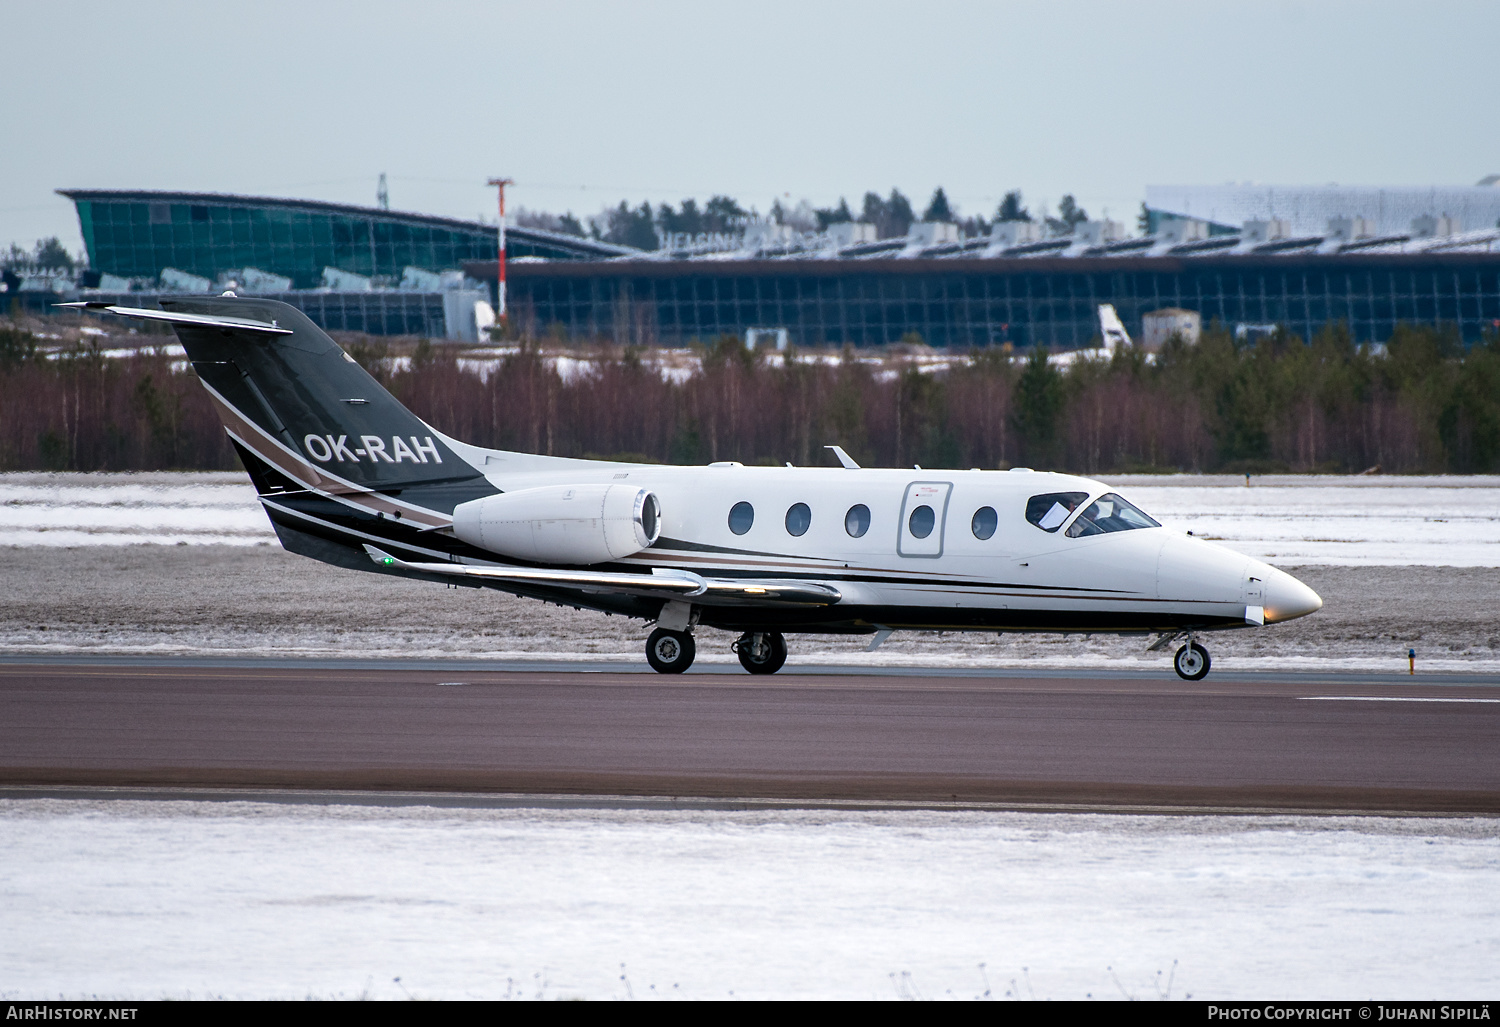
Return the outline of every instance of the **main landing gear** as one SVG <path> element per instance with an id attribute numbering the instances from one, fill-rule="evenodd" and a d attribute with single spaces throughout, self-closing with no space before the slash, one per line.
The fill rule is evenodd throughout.
<path id="1" fill-rule="evenodd" d="M 787 646 L 783 635 L 778 632 L 746 632 L 732 646 L 740 662 L 749 673 L 764 675 L 774 674 L 781 669 L 787 658 Z"/>
<path id="2" fill-rule="evenodd" d="M 694 661 L 696 649 L 693 637 L 689 632 L 657 628 L 648 638 L 646 645 L 647 660 L 651 667 L 659 673 L 673 674 L 685 672 Z"/>
<path id="3" fill-rule="evenodd" d="M 783 634 L 773 631 L 745 632 L 732 646 L 742 666 L 751 674 L 764 675 L 774 674 L 782 668 L 787 658 L 787 646 Z M 696 652 L 695 642 L 691 632 L 658 627 L 649 636 L 646 645 L 646 656 L 651 667 L 659 673 L 670 674 L 682 673 L 692 665 Z"/>

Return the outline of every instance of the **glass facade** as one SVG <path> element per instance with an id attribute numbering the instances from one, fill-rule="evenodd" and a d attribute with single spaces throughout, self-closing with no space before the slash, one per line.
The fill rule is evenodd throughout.
<path id="1" fill-rule="evenodd" d="M 1469 344 L 1500 325 L 1500 253 L 1368 257 L 1306 255 L 1188 260 L 1176 258 L 849 261 L 641 262 L 518 265 L 509 271 L 511 315 L 535 331 L 635 343 L 680 344 L 758 328 L 788 328 L 793 343 L 810 346 L 893 344 L 912 331 L 934 346 L 967 348 L 1005 343 L 1070 348 L 1088 345 L 1098 334 L 1097 305 L 1113 303 L 1129 330 L 1139 338 L 1142 314 L 1168 306 L 1198 311 L 1205 325 L 1278 324 L 1308 339 L 1330 321 L 1345 321 L 1358 342 L 1385 341 L 1398 322 L 1455 325 Z"/>
<path id="2" fill-rule="evenodd" d="M 63 191 L 75 204 L 92 269 L 126 278 L 156 278 L 164 268 L 174 268 L 212 280 L 225 271 L 250 267 L 291 278 L 295 289 L 317 288 L 325 266 L 370 277 L 398 279 L 407 265 L 433 271 L 457 269 L 466 261 L 496 261 L 496 227 L 485 224 L 334 204 L 225 195 L 142 192 Z M 530 256 L 566 260 L 616 255 L 621 248 L 527 229 L 507 229 L 507 255 L 511 258 Z"/>

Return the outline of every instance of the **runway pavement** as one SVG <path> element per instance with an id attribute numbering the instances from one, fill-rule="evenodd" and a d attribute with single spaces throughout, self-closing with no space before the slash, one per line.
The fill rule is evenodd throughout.
<path id="1" fill-rule="evenodd" d="M 463 661 L 253 660 L 13 657 L 0 665 L 0 794 L 56 794 L 81 787 L 109 786 L 131 796 L 208 789 L 462 793 L 649 797 L 720 801 L 747 798 L 793 803 L 988 804 L 1026 808 L 1297 810 L 1500 814 L 1500 681 L 1492 676 L 1419 677 L 1217 673 L 1197 684 L 1158 674 L 846 670 L 759 678 L 713 671 L 666 678 L 615 665 Z"/>

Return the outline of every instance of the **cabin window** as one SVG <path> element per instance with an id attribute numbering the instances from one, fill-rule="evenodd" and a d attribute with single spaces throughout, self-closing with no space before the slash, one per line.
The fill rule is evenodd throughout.
<path id="1" fill-rule="evenodd" d="M 1038 495 L 1032 497 L 1027 501 L 1026 520 L 1045 531 L 1054 532 L 1058 530 L 1074 510 L 1088 499 L 1088 492 L 1069 492 Z"/>
<path id="2" fill-rule="evenodd" d="M 810 507 L 804 503 L 797 503 L 790 507 L 786 513 L 785 524 L 787 532 L 793 536 L 800 536 L 806 533 L 810 525 Z"/>
<path id="3" fill-rule="evenodd" d="M 989 540 L 994 534 L 998 525 L 998 515 L 994 508 L 986 506 L 977 510 L 973 516 L 971 524 L 973 534 L 978 540 Z"/>
<path id="4" fill-rule="evenodd" d="M 735 535 L 743 535 L 749 531 L 754 521 L 754 512 L 753 507 L 750 503 L 741 501 L 733 506 L 728 517 L 728 526 Z"/>
<path id="5" fill-rule="evenodd" d="M 908 526 L 913 537 L 920 539 L 928 537 L 931 533 L 935 525 L 935 514 L 931 506 L 921 505 L 914 509 L 909 518 Z"/>
<path id="6" fill-rule="evenodd" d="M 846 514 L 845 525 L 847 534 L 855 538 L 861 537 L 868 531 L 871 521 L 870 509 L 865 504 L 856 504 L 850 508 Z"/>
<path id="7" fill-rule="evenodd" d="M 1115 494 L 1107 494 L 1094 502 L 1075 520 L 1066 533 L 1069 537 L 1078 537 L 1160 526 L 1154 519 Z"/>

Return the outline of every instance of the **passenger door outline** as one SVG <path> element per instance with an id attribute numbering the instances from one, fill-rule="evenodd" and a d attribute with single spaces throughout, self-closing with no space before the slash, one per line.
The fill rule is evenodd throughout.
<path id="1" fill-rule="evenodd" d="M 901 557 L 937 559 L 943 555 L 947 513 L 953 484 L 949 482 L 933 481 L 913 481 L 905 487 L 898 524 L 897 553 Z M 933 532 L 925 538 L 919 539 L 911 533 L 908 521 L 911 511 L 922 505 L 933 507 L 936 518 Z"/>

